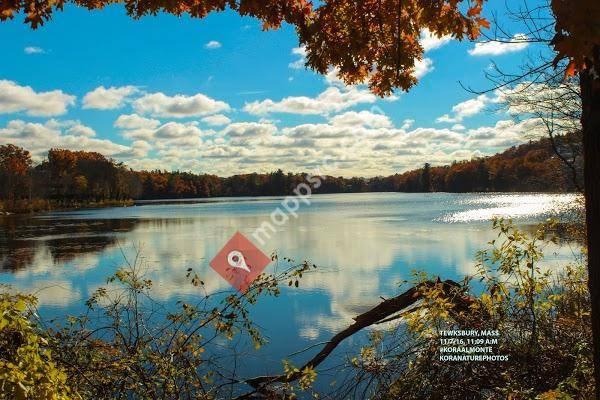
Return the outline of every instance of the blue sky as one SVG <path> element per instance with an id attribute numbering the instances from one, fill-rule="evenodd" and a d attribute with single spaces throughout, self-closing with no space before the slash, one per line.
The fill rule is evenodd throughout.
<path id="1" fill-rule="evenodd" d="M 364 86 L 348 87 L 336 80 L 334 70 L 326 78 L 302 67 L 302 53 L 293 29 L 285 27 L 277 31 L 262 32 L 258 21 L 228 12 L 211 15 L 202 21 L 163 15 L 134 20 L 126 16 L 122 7 L 116 6 L 92 13 L 71 6 L 55 14 L 53 20 L 34 32 L 19 18 L 0 25 L 0 48 L 3 60 L 0 64 L 0 143 L 10 142 L 28 148 L 39 161 L 51 146 L 98 151 L 122 161 L 135 168 L 181 169 L 225 175 L 254 171 L 262 172 L 280 168 L 297 172 L 319 167 L 324 159 L 336 161 L 326 173 L 369 176 L 399 172 L 427 163 L 440 164 L 495 152 L 524 141 L 536 130 L 534 121 L 515 122 L 512 115 L 497 111 L 502 97 L 495 93 L 479 97 L 460 88 L 459 82 L 481 90 L 490 86 L 483 73 L 492 60 L 508 68 L 516 67 L 533 48 L 522 43 L 494 43 L 480 44 L 425 37 L 426 58 L 419 66 L 420 83 L 408 93 L 398 93 L 391 99 L 375 99 Z"/>

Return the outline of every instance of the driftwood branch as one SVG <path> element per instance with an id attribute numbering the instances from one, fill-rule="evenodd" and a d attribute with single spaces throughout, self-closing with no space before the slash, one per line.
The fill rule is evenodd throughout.
<path id="1" fill-rule="evenodd" d="M 403 293 L 393 298 L 385 300 L 370 310 L 354 318 L 355 322 L 332 337 L 329 341 L 325 342 L 323 349 L 310 360 L 299 368 L 299 372 L 289 375 L 284 375 L 261 376 L 248 379 L 244 382 L 256 389 L 254 393 L 267 391 L 266 386 L 273 383 L 292 382 L 298 379 L 302 376 L 302 371 L 306 368 L 314 368 L 324 361 L 341 342 L 361 330 L 369 326 L 382 322 L 386 320 L 395 319 L 390 317 L 399 312 L 408 308 L 423 298 L 422 289 L 427 287 L 429 288 L 435 285 L 441 285 L 442 292 L 455 303 L 454 312 L 459 312 L 466 309 L 471 302 L 471 299 L 463 295 L 462 286 L 454 281 L 448 280 L 442 282 L 438 278 L 438 281 L 427 281 L 409 289 Z M 245 398 L 250 394 L 240 397 Z"/>

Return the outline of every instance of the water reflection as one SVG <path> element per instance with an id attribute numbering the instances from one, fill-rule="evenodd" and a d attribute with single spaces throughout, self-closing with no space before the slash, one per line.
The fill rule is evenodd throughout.
<path id="1" fill-rule="evenodd" d="M 38 271 L 40 266 L 50 268 L 54 265 L 69 262 L 81 255 L 98 253 L 115 244 L 119 233 L 130 232 L 138 222 L 134 220 L 105 220 L 101 221 L 77 220 L 63 221 L 46 218 L 31 218 L 17 216 L 0 218 L 0 270 L 16 271 L 32 267 Z"/>
<path id="2" fill-rule="evenodd" d="M 285 289 L 278 300 L 260 302 L 254 311 L 255 319 L 268 332 L 276 332 L 284 337 L 273 337 L 271 349 L 283 353 L 301 346 L 303 342 L 325 337 L 352 322 L 352 318 L 380 301 L 380 296 L 389 297 L 399 293 L 398 283 L 411 277 L 411 270 L 421 270 L 453 280 L 474 272 L 474 255 L 494 236 L 486 219 L 499 211 L 523 224 L 529 224 L 552 215 L 561 215 L 577 209 L 573 195 L 502 195 L 402 194 L 385 194 L 316 196 L 311 206 L 303 209 L 274 235 L 263 249 L 267 253 L 274 252 L 301 261 L 305 259 L 320 266 L 317 271 L 305 276 L 299 289 Z M 72 312 L 119 267 L 139 253 L 148 269 L 146 276 L 154 282 L 153 297 L 167 303 L 228 289 L 229 285 L 208 267 L 208 263 L 236 230 L 249 235 L 269 217 L 270 212 L 278 205 L 278 199 L 257 199 L 251 202 L 228 202 L 188 204 L 159 204 L 136 207 L 57 213 L 41 217 L 0 218 L 0 254 L 1 266 L 0 281 L 26 291 L 36 291 L 43 305 L 55 307 L 63 313 Z M 548 267 L 572 256 L 574 250 L 567 246 L 549 248 Z M 190 285 L 184 274 L 190 266 L 198 272 L 205 284 L 203 290 Z M 283 328 L 279 316 L 284 315 L 289 323 Z M 291 338 L 297 338 L 296 346 L 290 349 Z M 270 265 L 267 272 L 278 267 Z"/>

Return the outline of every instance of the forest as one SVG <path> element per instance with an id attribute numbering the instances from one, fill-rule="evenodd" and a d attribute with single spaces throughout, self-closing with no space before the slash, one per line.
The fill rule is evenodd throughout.
<path id="1" fill-rule="evenodd" d="M 25 211 L 37 208 L 84 205 L 88 203 L 101 204 L 143 199 L 192 198 L 243 196 L 288 195 L 300 183 L 304 181 L 305 173 L 285 173 L 281 169 L 270 173 L 256 173 L 219 177 L 215 175 L 178 171 L 134 171 L 122 163 L 95 152 L 60 149 L 50 149 L 46 159 L 37 165 L 33 165 L 30 153 L 25 149 L 10 144 L 0 146 L 0 198 L 6 211 Z M 545 138 L 513 147 L 493 156 L 454 162 L 450 165 L 433 166 L 426 162 L 422 168 L 384 177 L 354 177 L 350 178 L 326 176 L 316 193 L 400 192 L 485 192 L 489 191 L 508 192 L 565 192 L 576 191 L 578 179 L 573 180 L 573 172 L 562 163 L 549 139 Z M 554 138 L 555 143 L 566 142 L 565 138 Z M 573 139 L 567 140 L 572 147 Z"/>

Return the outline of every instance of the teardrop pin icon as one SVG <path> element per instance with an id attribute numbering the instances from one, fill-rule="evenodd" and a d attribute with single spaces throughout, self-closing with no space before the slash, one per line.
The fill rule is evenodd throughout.
<path id="1" fill-rule="evenodd" d="M 245 259 L 243 255 L 240 251 L 236 250 L 234 250 L 228 253 L 227 259 L 228 263 L 231 267 L 241 269 L 247 272 L 251 272 L 250 268 L 247 265 Z"/>

